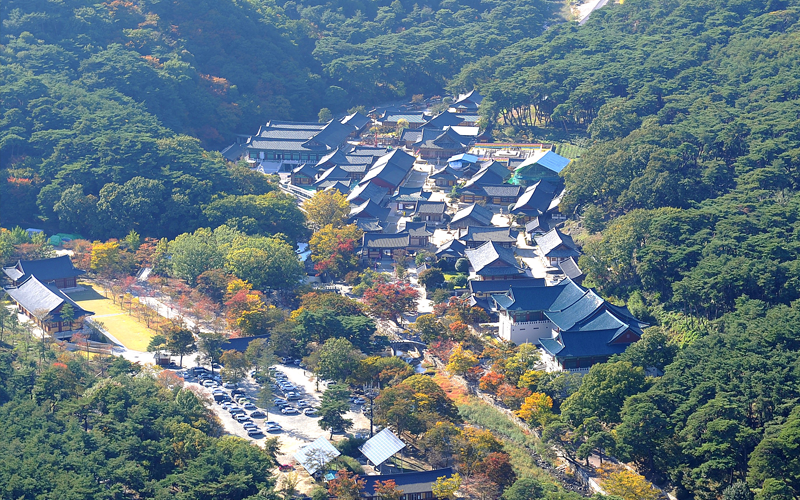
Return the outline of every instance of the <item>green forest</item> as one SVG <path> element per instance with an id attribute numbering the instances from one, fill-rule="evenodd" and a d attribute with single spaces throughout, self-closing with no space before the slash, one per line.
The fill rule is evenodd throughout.
<path id="1" fill-rule="evenodd" d="M 599 369 L 585 378 L 579 393 L 561 416 L 578 430 L 594 417 L 615 434 L 618 456 L 636 461 L 654 480 L 670 480 L 682 497 L 714 499 L 735 482 L 746 482 L 762 499 L 800 499 L 798 404 L 800 396 L 800 263 L 800 194 L 800 5 L 796 2 L 657 1 L 639 0 L 596 12 L 585 25 L 560 24 L 542 36 L 514 44 L 497 55 L 467 65 L 449 85 L 454 91 L 478 87 L 485 96 L 481 112 L 500 132 L 528 137 L 582 137 L 589 141 L 587 151 L 564 172 L 567 209 L 583 226 L 581 267 L 588 273 L 587 283 L 609 297 L 627 300 L 631 309 L 658 327 L 667 340 L 644 343 L 622 357 L 637 362 L 662 355 L 668 345 L 678 349 L 665 363 L 664 376 L 632 388 Z M 617 401 L 603 400 L 603 391 L 616 387 Z M 615 363 L 622 373 L 634 373 Z M 620 412 L 607 412 L 610 404 Z"/>
<path id="2" fill-rule="evenodd" d="M 541 381 L 536 388 L 554 399 L 561 416 L 542 430 L 553 441 L 576 433 L 637 464 L 650 480 L 673 485 L 679 499 L 744 499 L 791 500 L 800 498 L 800 165 L 800 2 L 794 0 L 630 0 L 596 11 L 584 25 L 560 20 L 561 3 L 508 0 L 422 2 L 290 0 L 286 2 L 105 2 L 11 0 L 3 3 L 0 151 L 0 212 L 3 227 L 19 225 L 78 232 L 91 239 L 121 238 L 133 230 L 145 237 L 177 239 L 186 249 L 210 245 L 209 235 L 235 231 L 243 248 L 267 249 L 308 236 L 293 200 L 279 193 L 274 180 L 224 162 L 215 150 L 270 119 L 314 120 L 323 106 L 338 114 L 351 107 L 443 92 L 481 91 L 483 121 L 495 136 L 525 140 L 580 141 L 588 147 L 563 173 L 567 191 L 564 203 L 579 234 L 586 284 L 654 325 L 640 342 L 614 362 L 592 370 L 569 396 Z M 179 432 L 215 433 L 212 426 L 181 403 L 178 391 L 123 374 L 101 384 L 74 365 L 54 366 L 36 375 L 2 357 L 1 408 L 5 471 L 29 470 L 38 486 L 17 476 L 0 478 L 15 499 L 46 483 L 62 498 L 114 497 L 114 488 L 130 488 L 163 499 L 181 483 L 189 498 L 212 498 L 191 477 L 212 468 L 223 485 L 236 483 L 222 473 L 237 456 L 249 468 L 249 449 L 230 454 L 231 441 L 203 437 L 204 447 L 182 461 L 152 462 Z M 85 477 L 98 475 L 127 474 L 96 495 Z M 138 428 L 164 430 L 142 451 L 132 446 Z M 35 383 L 45 375 L 65 380 L 63 392 L 51 396 Z M 59 457 L 81 474 L 47 476 Z M 25 446 L 48 458 L 49 467 L 33 470 Z M 270 488 L 262 469 L 253 469 L 254 483 Z M 664 376 L 644 377 L 655 358 Z M 89 419 L 81 409 L 93 403 L 102 408 Z M 110 389 L 127 387 L 128 400 L 98 400 L 124 397 Z M 159 419 L 154 413 L 159 404 L 174 416 Z M 110 459 L 124 460 L 128 468 L 110 468 Z M 182 277 L 196 279 L 205 269 Z M 236 498 L 255 495 L 249 488 Z M 236 265 L 228 251 L 226 265 Z"/>

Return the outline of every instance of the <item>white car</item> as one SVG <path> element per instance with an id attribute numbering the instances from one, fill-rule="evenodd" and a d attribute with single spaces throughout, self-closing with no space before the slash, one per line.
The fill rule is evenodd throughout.
<path id="1" fill-rule="evenodd" d="M 273 424 L 268 424 L 264 426 L 264 429 L 268 432 L 278 432 L 282 431 L 282 427 L 278 424 L 272 423 Z"/>
<path id="2" fill-rule="evenodd" d="M 299 412 L 296 408 L 289 406 L 290 407 L 286 407 L 281 410 L 282 413 L 288 415 L 295 415 L 299 413 Z"/>
<path id="3" fill-rule="evenodd" d="M 314 417 L 318 415 L 318 412 L 316 408 L 306 408 L 303 412 L 303 414 L 310 417 Z"/>

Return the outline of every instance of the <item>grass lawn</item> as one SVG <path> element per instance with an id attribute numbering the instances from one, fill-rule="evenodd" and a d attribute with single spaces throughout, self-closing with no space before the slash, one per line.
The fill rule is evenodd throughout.
<path id="1" fill-rule="evenodd" d="M 83 308 L 94 313 L 93 320 L 102 323 L 106 330 L 130 350 L 145 351 L 154 333 L 143 324 L 97 291 L 89 283 L 80 283 L 86 290 L 75 293 L 70 293 L 69 296 Z"/>

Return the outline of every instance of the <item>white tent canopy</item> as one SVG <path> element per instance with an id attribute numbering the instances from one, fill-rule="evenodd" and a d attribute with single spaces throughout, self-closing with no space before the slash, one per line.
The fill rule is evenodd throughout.
<path id="1" fill-rule="evenodd" d="M 360 447 L 361 452 L 374 464 L 377 466 L 389 459 L 393 455 L 402 449 L 406 446 L 402 441 L 387 428 L 383 430 L 370 439 Z"/>
<path id="2" fill-rule="evenodd" d="M 298 463 L 303 466 L 310 475 L 312 475 L 322 468 L 328 463 L 340 455 L 340 453 L 328 440 L 323 437 L 319 437 L 318 439 L 306 446 L 300 449 L 294 456 Z"/>

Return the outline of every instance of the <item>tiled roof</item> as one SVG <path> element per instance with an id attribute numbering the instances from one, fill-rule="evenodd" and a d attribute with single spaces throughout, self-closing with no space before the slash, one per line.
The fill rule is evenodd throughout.
<path id="1" fill-rule="evenodd" d="M 518 278 L 520 279 L 498 280 L 469 280 L 470 291 L 473 293 L 493 293 L 498 294 L 507 292 L 512 287 L 518 289 L 528 287 L 542 287 L 547 284 L 543 278 Z"/>
<path id="2" fill-rule="evenodd" d="M 326 170 L 319 176 L 317 180 L 314 184 L 317 185 L 324 181 L 328 181 L 341 180 L 347 182 L 350 178 L 350 174 L 340 167 L 341 166 L 336 165 Z"/>
<path id="3" fill-rule="evenodd" d="M 574 257 L 570 257 L 570 258 L 566 260 L 559 263 L 558 266 L 564 273 L 565 275 L 573 280 L 583 277 L 583 273 L 574 259 Z"/>
<path id="4" fill-rule="evenodd" d="M 452 126 L 460 124 L 462 122 L 461 118 L 454 113 L 447 111 L 445 111 L 432 118 L 423 125 L 423 128 L 431 127 L 438 128 L 443 128 L 447 126 Z"/>
<path id="5" fill-rule="evenodd" d="M 542 217 L 535 217 L 525 225 L 525 229 L 527 233 L 542 232 L 546 232 L 550 230 L 550 226 L 548 221 Z"/>
<path id="6" fill-rule="evenodd" d="M 296 167 L 291 172 L 296 175 L 303 175 L 309 177 L 313 179 L 319 173 L 319 169 L 317 169 L 314 165 L 308 164 L 303 164 Z"/>
<path id="7" fill-rule="evenodd" d="M 513 268 L 518 272 L 523 272 L 517 265 L 513 249 L 503 247 L 495 243 L 490 241 L 477 248 L 465 250 L 465 255 L 469 260 L 472 268 L 478 274 L 489 273 L 493 275 L 498 275 L 489 266 L 498 262 L 506 266 L 494 268 L 494 269 L 506 271 L 500 274 L 509 274 L 506 268 Z"/>
<path id="8" fill-rule="evenodd" d="M 512 197 L 516 198 L 519 194 L 522 188 L 521 186 L 517 186 L 508 184 L 501 185 L 490 185 L 482 186 L 483 191 L 490 197 Z"/>
<path id="9" fill-rule="evenodd" d="M 335 189 L 345 196 L 349 193 L 350 189 L 349 184 L 345 182 L 341 181 L 336 181 L 329 185 L 324 187 L 325 192 L 326 191 Z"/>
<path id="10" fill-rule="evenodd" d="M 392 249 L 404 249 L 408 247 L 410 240 L 408 234 L 392 234 L 370 233 L 364 233 L 362 241 L 362 246 L 365 248 Z"/>
<path id="11" fill-rule="evenodd" d="M 384 188 L 373 183 L 369 182 L 368 183 L 357 185 L 348 196 L 347 201 L 351 202 L 359 200 L 365 201 L 367 200 L 371 200 L 378 204 L 380 204 L 387 194 L 388 191 Z"/>
<path id="12" fill-rule="evenodd" d="M 443 202 L 428 202 L 427 201 L 418 203 L 416 210 L 416 214 L 442 214 L 445 212 L 447 205 Z"/>
<path id="13" fill-rule="evenodd" d="M 363 217 L 376 218 L 383 221 L 388 217 L 390 210 L 389 208 L 382 208 L 376 203 L 370 199 L 352 208 L 349 215 L 350 219 L 358 217 Z"/>
<path id="14" fill-rule="evenodd" d="M 400 141 L 408 143 L 409 142 L 415 142 L 419 139 L 423 132 L 423 129 L 419 128 L 408 128 L 404 129 L 400 137 Z"/>
<path id="15" fill-rule="evenodd" d="M 368 117 L 359 112 L 357 112 L 352 114 L 345 117 L 341 120 L 344 124 L 352 126 L 356 129 L 360 130 L 373 121 Z"/>
<path id="16" fill-rule="evenodd" d="M 428 229 L 426 222 L 413 222 L 407 221 L 402 232 L 407 232 L 409 235 L 417 237 L 431 236 L 434 233 Z"/>
<path id="17" fill-rule="evenodd" d="M 517 213 L 523 210 L 532 210 L 539 214 L 543 214 L 547 212 L 556 193 L 557 188 L 551 184 L 545 181 L 540 181 L 527 188 L 519 198 L 510 212 Z"/>
<path id="18" fill-rule="evenodd" d="M 345 155 L 339 147 L 322 158 L 317 163 L 318 167 L 327 163 L 336 164 L 340 164 L 347 163 L 347 159 Z"/>
<path id="19" fill-rule="evenodd" d="M 41 320 L 50 314 L 52 321 L 60 321 L 60 313 L 52 313 L 57 309 L 64 303 L 68 303 L 74 308 L 74 318 L 95 314 L 84 309 L 56 287 L 39 281 L 35 276 L 30 276 L 17 286 L 12 286 L 5 288 L 6 293 L 26 310 Z"/>
<path id="20" fill-rule="evenodd" d="M 517 233 L 511 231 L 511 227 L 477 226 L 467 226 L 469 227 L 459 229 L 456 235 L 456 239 L 463 241 L 492 241 L 502 243 L 517 242 Z"/>
<path id="21" fill-rule="evenodd" d="M 486 208 L 477 204 L 473 204 L 456 212 L 451 221 L 451 224 L 466 219 L 471 219 L 477 223 L 477 225 L 490 226 L 494 214 Z"/>
<path id="22" fill-rule="evenodd" d="M 382 224 L 382 221 L 376 218 L 358 218 L 355 223 L 358 228 L 362 231 L 367 232 L 382 232 L 384 228 Z"/>
<path id="23" fill-rule="evenodd" d="M 34 274 L 41 281 L 46 283 L 58 279 L 77 277 L 86 273 L 84 271 L 74 267 L 70 258 L 67 254 L 53 258 L 37 260 L 19 260 L 15 266 L 3 268 L 3 272 L 11 279 L 18 282 L 22 281 Z"/>
<path id="24" fill-rule="evenodd" d="M 438 256 L 445 254 L 454 255 L 458 256 L 463 257 L 466 247 L 461 241 L 454 239 L 438 247 L 435 253 Z"/>
<path id="25" fill-rule="evenodd" d="M 545 257 L 578 257 L 580 253 L 574 243 L 570 236 L 560 232 L 556 227 L 544 234 L 534 238 L 541 251 Z"/>

